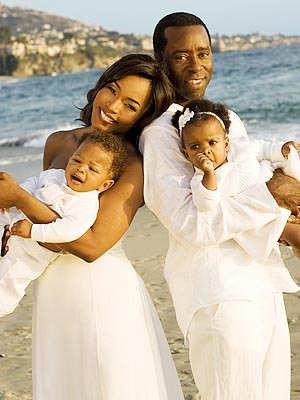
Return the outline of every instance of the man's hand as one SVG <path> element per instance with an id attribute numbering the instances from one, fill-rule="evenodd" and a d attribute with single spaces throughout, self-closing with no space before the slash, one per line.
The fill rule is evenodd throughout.
<path id="1" fill-rule="evenodd" d="M 293 178 L 289 176 L 283 174 L 281 170 L 276 170 L 273 175 L 270 181 L 266 183 L 269 190 L 280 207 L 285 208 L 290 210 L 294 216 L 299 218 L 300 194 L 300 182 Z M 298 219 L 294 219 L 291 223 L 298 223 Z"/>
<path id="2" fill-rule="evenodd" d="M 15 222 L 11 229 L 11 234 L 25 238 L 31 238 L 31 233 L 32 223 L 27 220 L 21 220 L 16 222 Z"/>
<path id="3" fill-rule="evenodd" d="M 14 206 L 14 200 L 17 192 L 20 187 L 16 180 L 10 176 L 10 175 L 5 172 L 0 172 L 0 208 L 3 209 L 9 209 L 9 208 Z"/>

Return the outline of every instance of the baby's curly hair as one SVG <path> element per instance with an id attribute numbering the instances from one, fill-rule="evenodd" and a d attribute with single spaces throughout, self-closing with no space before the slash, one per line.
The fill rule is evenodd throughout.
<path id="1" fill-rule="evenodd" d="M 229 128 L 231 123 L 227 106 L 225 104 L 212 102 L 206 99 L 199 99 L 197 100 L 193 100 L 187 103 L 184 107 L 182 111 L 177 111 L 172 118 L 172 123 L 179 131 L 179 118 L 185 111 L 187 109 L 194 112 L 194 116 L 186 124 L 194 123 L 197 121 L 211 118 L 211 115 L 200 114 L 198 113 L 206 112 L 210 112 L 216 114 L 224 123 L 226 135 L 229 133 Z"/>
<path id="2" fill-rule="evenodd" d="M 79 147 L 83 142 L 88 141 L 98 146 L 106 153 L 110 155 L 112 159 L 112 163 L 110 169 L 108 173 L 108 178 L 117 181 L 125 169 L 128 158 L 127 151 L 124 144 L 120 137 L 114 134 L 107 132 L 101 132 L 94 130 L 96 131 L 87 132 L 83 134 L 79 141 Z"/>

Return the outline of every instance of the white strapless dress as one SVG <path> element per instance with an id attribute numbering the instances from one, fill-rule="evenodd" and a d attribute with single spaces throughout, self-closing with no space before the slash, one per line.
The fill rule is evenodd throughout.
<path id="1" fill-rule="evenodd" d="M 173 360 L 160 322 L 144 283 L 125 256 L 120 244 L 116 246 L 93 263 L 87 263 L 76 257 L 68 254 L 59 256 L 34 283 L 33 330 L 33 400 L 184 400 L 183 395 Z"/>

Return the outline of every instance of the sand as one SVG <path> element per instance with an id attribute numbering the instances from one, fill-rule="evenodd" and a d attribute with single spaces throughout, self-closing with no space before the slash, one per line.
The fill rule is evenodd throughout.
<path id="1" fill-rule="evenodd" d="M 125 249 L 135 268 L 145 281 L 161 320 L 173 355 L 186 400 L 192 400 L 196 394 L 196 390 L 189 365 L 187 349 L 183 345 L 182 335 L 177 325 L 169 292 L 163 277 L 163 266 L 168 243 L 167 232 L 152 213 L 144 206 L 137 214 L 130 228 L 124 243 Z M 0 400 L 31 400 L 31 315 L 32 293 L 31 287 L 29 287 L 26 295 L 14 313 L 0 319 Z M 292 358 L 292 381 L 291 400 L 300 400 L 300 292 L 285 295 L 286 306 L 291 336 Z M 21 182 L 26 176 L 37 174 L 41 166 L 40 162 L 26 163 L 26 168 L 6 167 L 5 169 Z M 300 283 L 300 260 L 295 258 L 289 249 L 283 248 L 282 252 L 285 262 L 296 282 Z"/>

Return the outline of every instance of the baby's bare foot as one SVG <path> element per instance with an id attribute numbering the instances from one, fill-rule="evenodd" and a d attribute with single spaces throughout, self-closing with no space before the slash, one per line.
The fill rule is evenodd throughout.
<path id="1" fill-rule="evenodd" d="M 4 232 L 2 237 L 1 250 L 1 255 L 2 257 L 8 252 L 9 248 L 7 244 L 8 241 L 11 234 L 10 235 L 9 225 L 5 225 L 4 228 Z"/>

